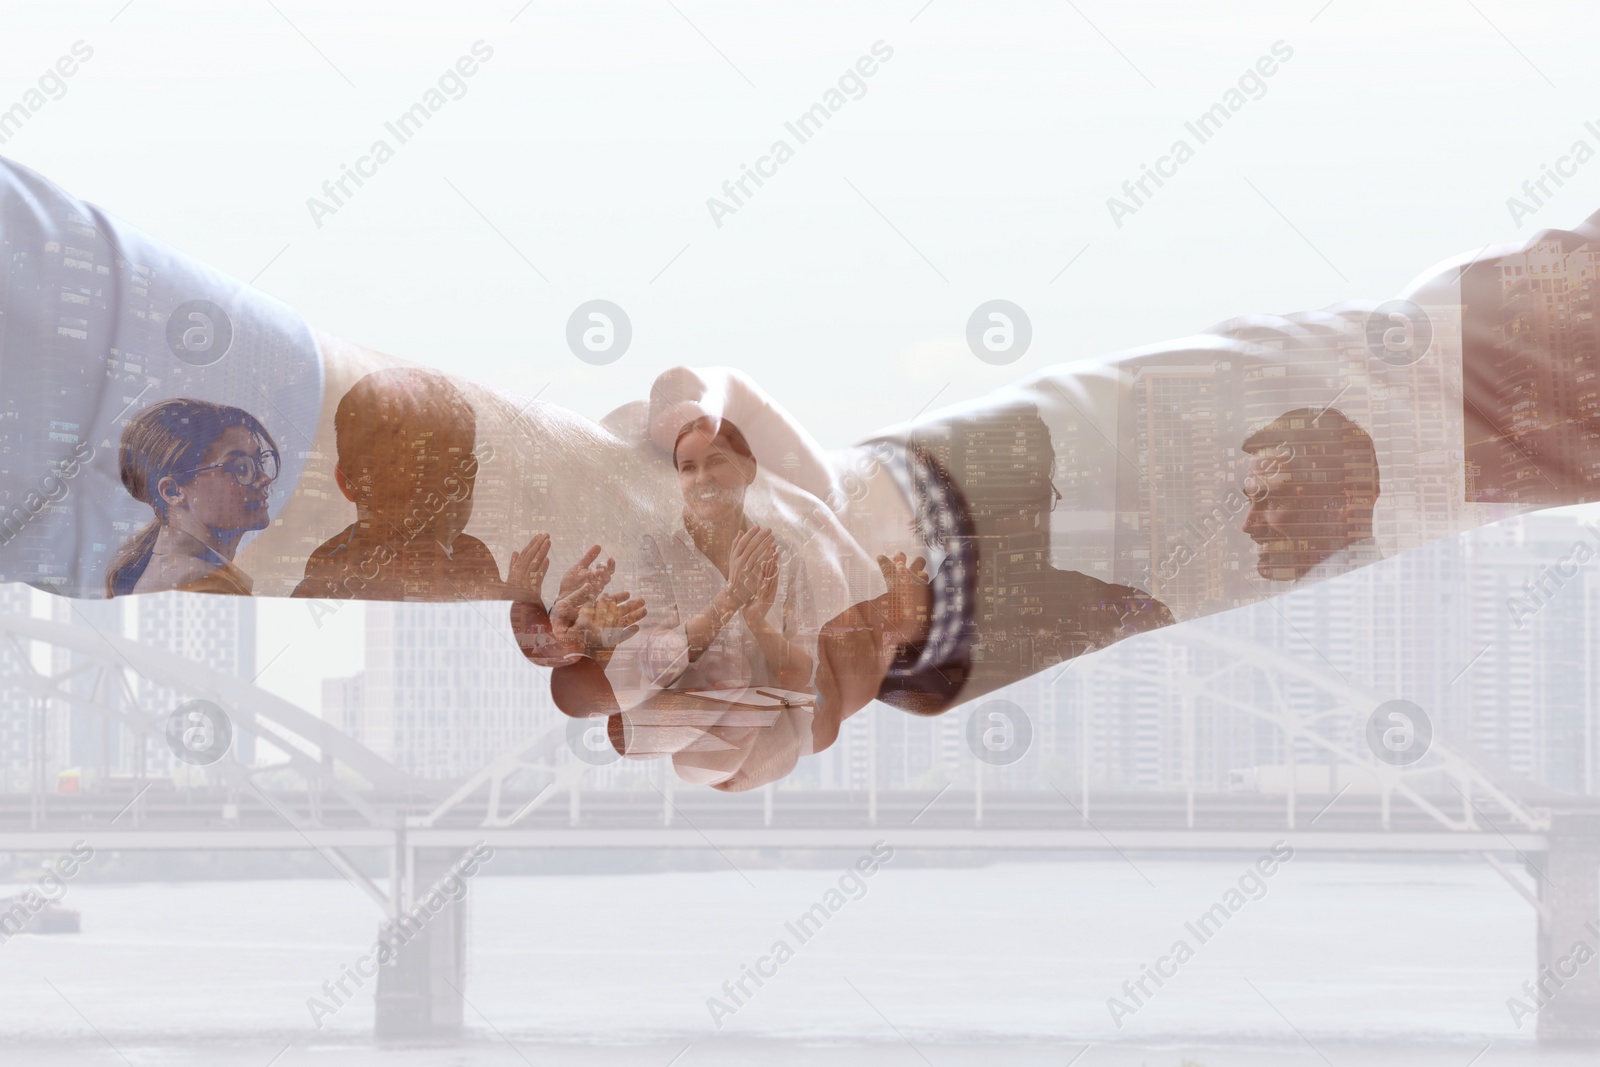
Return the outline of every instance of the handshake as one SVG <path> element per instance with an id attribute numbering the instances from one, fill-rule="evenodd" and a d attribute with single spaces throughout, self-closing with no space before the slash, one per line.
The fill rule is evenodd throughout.
<path id="1" fill-rule="evenodd" d="M 73 199 L 40 177 L 0 159 L 0 222 L 12 301 L 0 326 L 0 577 L 75 598 L 177 591 L 334 599 L 510 601 L 511 627 L 526 658 L 550 669 L 554 700 L 569 716 L 609 715 L 613 742 L 626 756 L 671 755 L 680 776 L 731 791 L 770 782 L 833 742 L 843 720 L 876 698 L 914 714 L 935 714 L 1122 638 L 1253 602 L 1523 510 L 1600 500 L 1600 424 L 1585 356 L 1600 340 L 1590 289 L 1600 254 L 1600 219 L 1445 264 L 1390 302 L 1231 320 L 1180 342 L 1045 370 L 987 397 L 829 452 L 744 373 L 724 368 L 667 370 L 642 398 L 595 422 L 553 404 L 521 400 L 318 333 L 283 306 Z M 84 270 L 111 280 L 86 304 Z"/>

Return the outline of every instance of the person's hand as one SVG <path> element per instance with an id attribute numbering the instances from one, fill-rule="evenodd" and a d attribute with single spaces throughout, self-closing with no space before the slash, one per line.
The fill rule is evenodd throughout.
<path id="1" fill-rule="evenodd" d="M 513 600 L 527 600 L 542 603 L 542 584 L 549 568 L 549 552 L 552 538 L 546 533 L 536 533 L 521 551 L 513 551 L 508 570 L 507 585 Z"/>
<path id="2" fill-rule="evenodd" d="M 594 544 L 563 575 L 558 588 L 557 599 L 550 611 L 552 622 L 559 618 L 569 626 L 575 623 L 580 610 L 595 599 L 610 581 L 615 569 L 615 559 L 608 559 L 602 564 L 597 562 L 602 548 Z"/>
<path id="3" fill-rule="evenodd" d="M 931 579 L 925 568 L 925 559 L 919 556 L 908 562 L 904 553 L 896 553 L 893 557 L 878 556 L 877 561 L 889 590 L 875 602 L 875 611 L 879 627 L 885 638 L 885 644 L 895 651 L 920 640 L 927 627 L 931 609 Z"/>
<path id="4" fill-rule="evenodd" d="M 779 583 L 780 569 L 779 561 L 775 549 L 767 556 L 755 594 L 749 603 L 742 609 L 746 623 L 753 627 L 760 625 L 767 617 L 775 602 Z"/>
<path id="5" fill-rule="evenodd" d="M 608 661 L 615 648 L 638 633 L 640 623 L 648 613 L 645 601 L 625 591 L 601 595 L 579 610 L 575 626 L 582 634 L 588 653 L 599 662 Z"/>
<path id="6" fill-rule="evenodd" d="M 585 553 L 562 577 L 558 590 L 557 599 L 549 611 L 552 634 L 569 659 L 586 654 L 588 649 L 585 631 L 580 624 L 580 616 L 583 610 L 595 602 L 611 579 L 616 567 L 615 559 L 608 559 L 603 563 L 597 563 L 601 550 L 599 545 L 593 545 Z"/>
<path id="7" fill-rule="evenodd" d="M 752 525 L 735 537 L 730 554 L 725 590 L 738 609 L 743 610 L 752 604 L 760 592 L 764 576 L 769 564 L 776 564 L 776 542 L 770 529 Z"/>

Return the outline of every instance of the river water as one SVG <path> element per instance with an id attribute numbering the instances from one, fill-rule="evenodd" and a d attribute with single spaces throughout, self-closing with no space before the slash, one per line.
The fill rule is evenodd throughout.
<path id="1" fill-rule="evenodd" d="M 1518 1027 L 1506 1003 L 1533 974 L 1533 910 L 1487 866 L 1464 861 L 1346 862 L 1299 856 L 1259 883 L 1247 877 L 1251 858 L 1098 860 L 928 869 L 901 853 L 859 885 L 839 879 L 854 855 L 829 868 L 494 877 L 492 861 L 472 883 L 466 1034 L 453 1044 L 379 1047 L 372 1039 L 371 983 L 315 1026 L 308 1001 L 372 947 L 377 907 L 342 879 L 71 886 L 67 902 L 83 912 L 79 936 L 18 936 L 0 947 L 0 1061 L 6 1064 L 345 1065 L 353 1067 L 536 1063 L 694 1067 L 711 1064 L 1074 1064 L 1078 1067 L 1317 1064 L 1430 1065 L 1595 1064 L 1600 1054 L 1543 1052 L 1532 1043 L 1533 1019 Z M 1245 877 L 1240 907 L 1203 942 L 1189 926 Z M 1169 976 L 1136 1000 L 1121 988 L 1164 955 Z M 803 941 L 787 925 L 819 902 L 830 916 Z M 772 977 L 724 992 L 758 962 Z M 1191 952 L 1179 962 L 1170 952 L 1181 939 Z"/>

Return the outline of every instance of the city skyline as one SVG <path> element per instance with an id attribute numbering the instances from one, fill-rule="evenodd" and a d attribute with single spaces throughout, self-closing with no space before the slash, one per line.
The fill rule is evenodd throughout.
<path id="1" fill-rule="evenodd" d="M 1445 732 L 1511 773 L 1566 792 L 1593 791 L 1600 738 L 1600 673 L 1588 667 L 1583 650 L 1600 640 L 1600 567 L 1570 565 L 1600 509 L 1514 518 L 1292 593 L 1271 606 L 1260 604 L 1189 624 L 1224 638 L 1243 641 L 1377 693 L 1414 700 Z M 1282 767 L 1289 745 L 1271 716 L 1288 711 L 1316 723 L 1334 703 L 1326 687 L 1262 673 L 1186 642 L 1181 628 L 1156 632 L 1048 670 L 943 716 L 926 720 L 878 703 L 846 722 L 834 749 L 803 759 L 787 789 L 908 788 L 970 780 L 975 763 L 964 733 L 967 716 L 993 699 L 1021 707 L 1030 720 L 1033 747 L 1018 763 L 984 772 L 993 788 L 1042 788 L 1054 780 L 1081 782 L 1085 758 L 1095 787 L 1229 790 L 1251 769 Z M 566 720 L 550 701 L 547 670 L 526 663 L 502 630 L 494 604 L 367 604 L 363 652 L 348 674 L 319 679 L 320 707 L 308 708 L 402 769 L 432 779 L 469 775 L 510 747 Z M 57 621 L 122 633 L 249 678 L 264 647 L 249 599 L 175 594 L 134 598 L 124 622 L 63 611 L 26 587 L 7 585 L 0 609 L 52 607 Z M 50 772 L 97 764 L 105 739 L 117 737 L 109 764 L 115 774 L 134 769 L 127 744 L 97 716 L 53 707 L 47 719 Z M 11 789 L 25 786 L 33 726 L 29 704 L 9 685 L 0 704 L 0 753 Z M 592 772 L 596 789 L 657 774 L 654 763 L 618 760 Z M 145 707 L 176 703 L 180 694 L 136 684 Z M 1302 740 L 1294 761 L 1308 768 L 1326 764 L 1326 755 Z M 1325 735 L 1351 744 L 1353 724 L 1321 722 Z M 171 757 L 163 749 L 147 756 L 149 774 L 170 772 Z M 56 652 L 55 670 L 74 662 L 71 653 Z M 1213 675 L 1207 690 L 1191 689 L 1192 679 Z"/>

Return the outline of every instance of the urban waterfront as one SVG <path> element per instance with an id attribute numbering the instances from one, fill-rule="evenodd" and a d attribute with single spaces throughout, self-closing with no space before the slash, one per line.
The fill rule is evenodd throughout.
<path id="1" fill-rule="evenodd" d="M 1118 1029 L 1106 1003 L 1171 945 L 1250 866 L 1251 856 L 1172 860 L 1150 856 L 937 869 L 902 851 L 867 880 L 865 891 L 802 944 L 784 927 L 834 885 L 854 854 L 808 869 L 685 872 L 476 878 L 470 886 L 466 1029 L 459 1043 L 375 1045 L 370 984 L 317 1028 L 306 1003 L 371 945 L 377 920 L 371 904 L 340 879 L 72 886 L 69 901 L 84 914 L 81 935 L 15 937 L 0 949 L 0 1025 L 31 1064 L 119 1063 L 108 1044 L 135 1063 L 300 1063 L 413 1065 L 471 1063 L 679 1064 L 752 1062 L 805 1063 L 965 1063 L 1206 1065 L 1463 1063 L 1514 1064 L 1584 1063 L 1533 1045 L 1531 1018 L 1519 1030 L 1506 1004 L 1534 974 L 1533 911 L 1481 860 L 1352 862 L 1301 856 L 1279 868 L 1263 894 L 1196 950 L 1194 958 Z M 795 955 L 718 1028 L 706 1004 L 781 937 L 794 943 Z"/>

